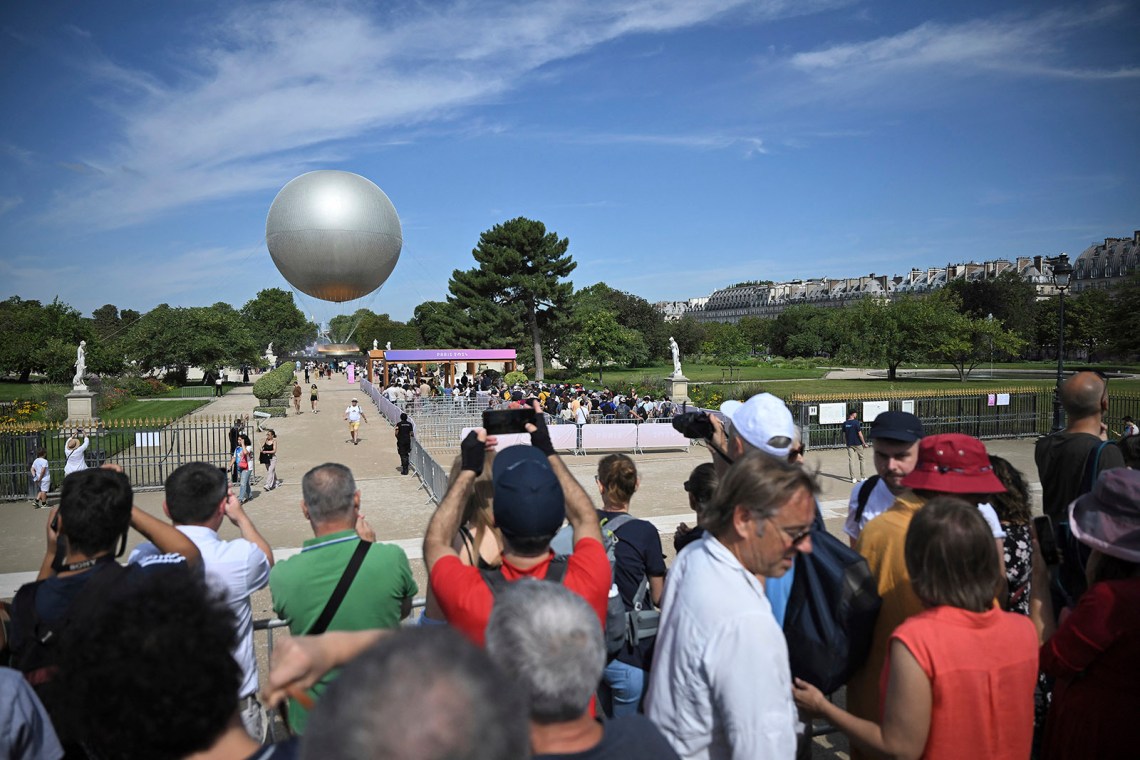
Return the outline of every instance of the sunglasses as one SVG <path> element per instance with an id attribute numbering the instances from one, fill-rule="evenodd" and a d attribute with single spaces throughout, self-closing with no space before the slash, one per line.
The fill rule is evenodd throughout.
<path id="1" fill-rule="evenodd" d="M 786 528 L 776 523 L 772 517 L 765 518 L 778 528 L 785 537 L 790 540 L 790 545 L 795 548 L 810 536 L 812 529 L 810 526 L 797 533 L 793 533 Z"/>

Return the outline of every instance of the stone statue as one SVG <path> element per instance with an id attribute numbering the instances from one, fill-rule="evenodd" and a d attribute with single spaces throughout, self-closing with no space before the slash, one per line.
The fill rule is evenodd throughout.
<path id="1" fill-rule="evenodd" d="M 86 371 L 85 352 L 86 340 L 81 340 L 77 350 L 77 359 L 75 363 L 76 372 L 73 378 L 73 390 L 86 390 L 86 386 L 84 380 L 84 376 Z"/>
<path id="2" fill-rule="evenodd" d="M 274 343 L 270 342 L 266 350 L 264 357 L 270 368 L 276 367 L 277 358 L 273 352 L 273 344 Z"/>
<path id="3" fill-rule="evenodd" d="M 392 342 L 388 341 L 386 343 L 386 351 L 388 351 L 392 350 L 391 343 Z"/>
<path id="4" fill-rule="evenodd" d="M 682 372 L 679 354 L 679 347 L 672 335 L 669 340 L 674 368 L 672 377 L 678 377 L 682 376 Z"/>
<path id="5" fill-rule="evenodd" d="M 372 349 L 374 350 L 378 350 L 378 340 L 374 338 Z"/>

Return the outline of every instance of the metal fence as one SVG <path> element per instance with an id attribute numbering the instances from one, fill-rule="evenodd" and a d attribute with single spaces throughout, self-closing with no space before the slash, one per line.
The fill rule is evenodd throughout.
<path id="1" fill-rule="evenodd" d="M 167 476 L 176 468 L 191 461 L 203 461 L 226 468 L 230 461 L 229 432 L 233 419 L 214 416 L 188 416 L 177 419 L 107 420 L 85 424 L 83 428 L 90 442 L 83 457 L 90 468 L 110 461 L 121 466 L 136 490 L 161 489 Z M 63 469 L 66 462 L 66 441 L 78 431 L 74 425 L 48 427 L 10 426 L 0 429 L 0 499 L 31 498 L 33 486 L 29 468 L 39 448 L 45 448 L 52 477 L 53 490 L 58 490 L 64 476 Z M 257 434 L 247 423 L 246 431 L 253 439 Z"/>
<path id="2" fill-rule="evenodd" d="M 866 427 L 874 416 L 864 414 L 863 404 L 879 402 L 891 410 L 909 411 L 921 418 L 926 434 L 961 433 L 984 439 L 1035 437 L 1047 434 L 1053 426 L 1053 389 L 1034 387 L 1012 387 L 972 393 L 948 393 L 944 391 L 904 391 L 848 396 L 831 395 L 810 397 L 795 395 L 787 402 L 800 429 L 804 444 L 812 449 L 841 448 L 845 446 L 841 422 L 825 424 L 820 422 L 820 406 L 827 404 L 844 404 L 848 412 L 855 411 Z M 1140 417 L 1140 395 L 1113 393 L 1109 389 L 1110 404 L 1106 419 L 1111 433 L 1120 433 L 1122 416 Z"/>
<path id="3" fill-rule="evenodd" d="M 448 470 L 434 458 L 417 440 L 413 438 L 409 459 L 410 464 L 420 478 L 422 486 L 425 490 L 430 500 L 438 503 L 443 499 L 448 487 Z"/>

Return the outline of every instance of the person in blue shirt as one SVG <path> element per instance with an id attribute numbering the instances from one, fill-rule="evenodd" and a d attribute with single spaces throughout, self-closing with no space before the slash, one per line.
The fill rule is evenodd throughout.
<path id="1" fill-rule="evenodd" d="M 848 455 L 849 476 L 852 483 L 857 482 L 854 472 L 854 458 L 858 457 L 859 471 L 858 481 L 865 480 L 863 451 L 867 445 L 861 429 L 861 424 L 857 417 L 857 412 L 851 411 L 842 428 Z"/>

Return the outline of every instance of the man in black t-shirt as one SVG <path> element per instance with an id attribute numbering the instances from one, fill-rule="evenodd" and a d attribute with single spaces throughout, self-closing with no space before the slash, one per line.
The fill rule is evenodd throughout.
<path id="1" fill-rule="evenodd" d="M 1053 519 L 1054 523 L 1066 523 L 1068 505 L 1080 495 L 1088 456 L 1105 440 L 1104 415 L 1108 407 L 1107 380 L 1094 372 L 1079 372 L 1066 379 L 1061 388 L 1061 401 L 1067 415 L 1067 425 L 1062 431 L 1040 438 L 1035 445 L 1035 459 L 1042 488 L 1043 511 Z M 1125 466 L 1120 448 L 1110 443 L 1101 449 L 1096 475 L 1105 470 Z"/>
<path id="2" fill-rule="evenodd" d="M 408 419 L 407 413 L 401 413 L 400 421 L 395 425 L 395 435 L 397 446 L 397 450 L 401 460 L 401 471 L 403 475 L 407 475 L 409 467 L 409 458 L 411 447 L 411 441 L 414 436 L 414 426 Z"/>
<path id="3" fill-rule="evenodd" d="M 1108 408 L 1107 379 L 1097 372 L 1076 372 L 1062 384 L 1060 395 L 1067 418 L 1067 425 L 1062 431 L 1040 438 L 1035 445 L 1035 459 L 1042 488 L 1043 512 L 1052 518 L 1058 544 L 1063 553 L 1064 563 L 1057 570 L 1060 584 L 1069 598 L 1057 602 L 1075 602 L 1086 587 L 1079 544 L 1071 535 L 1068 524 L 1068 505 L 1080 495 L 1090 489 L 1097 476 L 1105 470 L 1125 466 L 1121 449 L 1113 443 L 1105 443 L 1107 432 L 1103 419 Z M 1089 460 L 1095 455 L 1095 463 Z"/>

